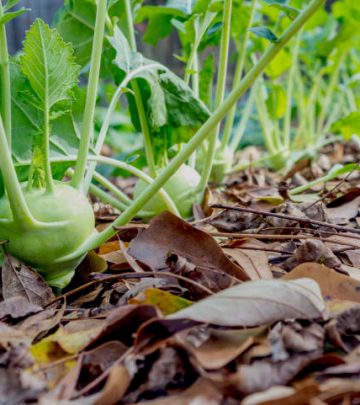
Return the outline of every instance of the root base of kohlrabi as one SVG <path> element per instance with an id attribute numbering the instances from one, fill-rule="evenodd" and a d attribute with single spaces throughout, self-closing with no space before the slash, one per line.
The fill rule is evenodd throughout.
<path id="1" fill-rule="evenodd" d="M 70 281 L 78 264 L 82 261 L 83 256 L 62 263 L 61 258 L 67 256 L 75 251 L 95 232 L 95 220 L 92 206 L 84 195 L 77 190 L 63 183 L 56 183 L 52 194 L 42 190 L 26 191 L 26 184 L 23 184 L 24 196 L 32 216 L 38 221 L 47 225 L 26 226 L 13 220 L 9 202 L 5 195 L 0 200 L 0 218 L 10 220 L 8 224 L 0 225 L 0 239 L 9 241 L 5 247 L 6 251 L 39 271 L 50 285 L 63 289 Z"/>
<path id="2" fill-rule="evenodd" d="M 164 189 L 174 202 L 180 214 L 184 218 L 188 218 L 192 216 L 192 205 L 201 203 L 202 197 L 196 190 L 197 187 L 200 181 L 200 175 L 196 170 L 187 165 L 182 165 L 169 181 L 165 184 Z M 168 209 L 161 197 L 162 196 L 156 195 L 142 208 L 145 214 L 140 216 L 144 219 L 149 219 Z M 135 186 L 134 195 L 135 200 L 145 189 L 149 185 L 144 181 L 139 179 Z"/>

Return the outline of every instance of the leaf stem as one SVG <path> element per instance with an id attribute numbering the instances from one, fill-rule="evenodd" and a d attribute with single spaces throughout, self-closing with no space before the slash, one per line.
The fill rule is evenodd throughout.
<path id="1" fill-rule="evenodd" d="M 217 88 L 215 102 L 215 109 L 218 109 L 224 101 L 226 85 L 230 40 L 231 26 L 231 17 L 233 0 L 225 0 L 224 6 L 223 25 L 221 39 L 219 59 L 220 61 L 217 78 Z M 216 150 L 216 145 L 220 129 L 220 121 L 211 135 L 210 135 L 208 147 L 203 170 L 201 174 L 201 179 L 198 188 L 200 192 L 204 192 L 210 177 Z"/>
<path id="2" fill-rule="evenodd" d="M 250 14 L 248 22 L 245 28 L 245 33 L 238 51 L 238 56 L 234 75 L 232 87 L 233 89 L 237 86 L 241 79 L 243 74 L 246 57 L 246 49 L 250 34 L 249 28 L 251 27 L 254 18 L 256 6 L 256 0 L 251 0 L 250 10 Z M 230 111 L 227 117 L 224 129 L 224 131 L 221 143 L 221 148 L 224 150 L 229 143 L 234 123 L 236 111 L 236 104 Z"/>
<path id="3" fill-rule="evenodd" d="M 279 39 L 279 40 L 268 49 L 259 61 L 246 75 L 239 84 L 230 94 L 198 131 L 176 157 L 172 160 L 167 168 L 162 172 L 158 176 L 151 186 L 147 187 L 134 202 L 118 219 L 113 222 L 112 226 L 100 233 L 88 239 L 86 243 L 70 256 L 61 259 L 66 260 L 72 257 L 77 257 L 81 254 L 99 246 L 115 234 L 113 227 L 127 224 L 142 208 L 150 198 L 152 198 L 158 191 L 176 172 L 180 167 L 212 132 L 236 102 L 248 89 L 263 72 L 269 64 L 281 50 L 319 8 L 324 4 L 325 0 L 312 0 L 308 7 L 296 18 Z"/>
<path id="4" fill-rule="evenodd" d="M 330 77 L 329 83 L 328 83 L 324 101 L 321 104 L 321 108 L 317 124 L 316 132 L 318 135 L 321 134 L 326 118 L 326 114 L 327 114 L 333 98 L 334 93 L 338 84 L 341 68 L 343 64 L 344 58 L 345 60 L 347 54 L 347 50 L 338 50 L 339 54 L 335 63 L 333 71 Z"/>
<path id="5" fill-rule="evenodd" d="M 140 73 L 147 70 L 150 70 L 157 67 L 161 68 L 162 66 L 156 63 L 153 64 L 142 66 L 134 70 L 127 75 L 118 87 L 113 96 L 107 111 L 94 149 L 97 154 L 100 154 L 103 145 L 108 131 L 110 126 L 112 115 L 114 112 L 117 104 L 127 85 Z M 90 162 L 85 178 L 83 188 L 85 194 L 88 192 L 91 181 L 96 168 L 97 162 Z"/>
<path id="6" fill-rule="evenodd" d="M 139 117 L 141 127 L 144 137 L 145 152 L 150 176 L 152 177 L 156 177 L 156 168 L 151 137 L 151 133 L 148 122 L 144 103 L 138 83 L 134 81 L 132 88 L 134 92 L 135 101 Z M 128 34 L 128 40 L 132 51 L 136 52 L 137 48 L 135 34 L 133 24 L 133 19 L 130 0 L 125 0 L 126 18 L 126 22 Z"/>
<path id="7" fill-rule="evenodd" d="M 296 37 L 295 43 L 292 52 L 292 62 L 288 76 L 286 96 L 286 107 L 284 120 L 283 133 L 283 143 L 286 149 L 290 149 L 291 137 L 292 99 L 296 73 L 298 69 L 298 60 L 300 48 L 301 38 L 301 30 Z"/>
<path id="8" fill-rule="evenodd" d="M 20 183 L 17 176 L 14 165 L 11 158 L 11 152 L 8 143 L 2 118 L 0 115 L 0 168 L 3 176 L 5 187 L 10 205 L 14 221 L 20 225 L 28 226 L 34 225 L 36 222 L 31 213 L 28 207 L 23 194 Z"/>
<path id="9" fill-rule="evenodd" d="M 11 87 L 10 68 L 6 29 L 5 23 L 0 24 L 0 70 L 1 96 L 0 100 L 1 108 L 1 114 L 3 121 L 4 128 L 9 148 L 11 151 L 11 143 L 12 125 L 11 120 L 12 116 L 11 105 Z M 4 14 L 2 0 L 0 0 L 0 19 Z"/>
<path id="10" fill-rule="evenodd" d="M 254 105 L 255 96 L 257 90 L 255 85 L 251 90 L 247 100 L 246 99 L 246 104 L 240 121 L 237 127 L 235 128 L 233 137 L 230 144 L 230 148 L 233 153 L 234 154 L 244 134 L 250 118 Z"/>
<path id="11" fill-rule="evenodd" d="M 49 193 L 53 193 L 54 189 L 51 166 L 50 157 L 50 128 L 49 109 L 45 107 L 44 112 L 44 131 L 43 135 L 44 139 L 44 153 L 45 173 L 46 191 Z M 48 106 L 48 97 L 46 93 L 44 106 Z M 32 186 L 29 184 L 30 188 Z"/>
<path id="12" fill-rule="evenodd" d="M 90 72 L 89 77 L 88 89 L 85 108 L 83 126 L 82 124 L 80 143 L 78 157 L 76 164 L 74 176 L 72 180 L 72 186 L 78 189 L 82 188 L 85 171 L 86 171 L 87 157 L 92 138 L 93 131 L 96 101 L 98 91 L 99 77 L 102 56 L 102 52 L 104 37 L 105 24 L 107 13 L 107 0 L 98 0 L 95 29 L 92 51 Z"/>

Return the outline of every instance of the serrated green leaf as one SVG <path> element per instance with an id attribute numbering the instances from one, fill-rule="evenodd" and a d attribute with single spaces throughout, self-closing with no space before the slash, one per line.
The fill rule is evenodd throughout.
<path id="1" fill-rule="evenodd" d="M 268 40 L 273 43 L 277 42 L 278 40 L 278 38 L 269 28 L 261 26 L 257 26 L 259 27 L 253 27 L 249 30 L 257 36 Z"/>
<path id="2" fill-rule="evenodd" d="M 85 66 L 89 62 L 91 54 L 96 14 L 96 8 L 91 0 L 66 0 L 63 7 L 58 12 L 56 18 L 56 27 L 65 42 L 71 43 L 75 51 L 77 61 L 81 66 Z"/>
<path id="3" fill-rule="evenodd" d="M 37 19 L 28 32 L 24 44 L 24 53 L 21 59 L 21 67 L 24 74 L 29 81 L 33 90 L 43 105 L 45 111 L 50 111 L 57 103 L 66 101 L 71 99 L 72 95 L 71 91 L 78 82 L 79 67 L 76 63 L 74 53 L 72 48 L 69 44 L 65 43 L 58 32 L 50 27 L 41 20 Z"/>
<path id="4" fill-rule="evenodd" d="M 20 9 L 12 12 L 8 12 L 3 15 L 0 20 L 0 25 L 5 24 L 28 11 L 30 11 L 30 9 L 26 8 L 22 8 Z"/>

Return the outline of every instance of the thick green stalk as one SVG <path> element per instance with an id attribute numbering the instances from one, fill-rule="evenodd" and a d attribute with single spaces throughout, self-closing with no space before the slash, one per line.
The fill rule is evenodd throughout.
<path id="1" fill-rule="evenodd" d="M 88 88 L 84 116 L 84 121 L 82 126 L 78 158 L 75 169 L 74 175 L 72 179 L 72 186 L 78 189 L 82 188 L 87 162 L 87 157 L 92 138 L 94 122 L 96 102 L 98 90 L 99 78 L 102 56 L 103 43 L 104 39 L 105 22 L 107 14 L 107 0 L 99 0 L 98 2 L 94 37 L 92 51 Z"/>
<path id="2" fill-rule="evenodd" d="M 283 133 L 283 143 L 286 149 L 290 149 L 291 137 L 292 101 L 294 85 L 295 83 L 295 78 L 298 67 L 298 58 L 300 49 L 301 37 L 301 30 L 296 37 L 296 42 L 295 40 L 294 46 L 292 50 L 292 62 L 288 76 L 287 88 L 286 99 L 286 108 L 284 120 Z"/>
<path id="3" fill-rule="evenodd" d="M 230 94 L 219 108 L 217 108 L 211 116 L 176 157 L 172 160 L 167 169 L 160 173 L 156 179 L 134 202 L 118 219 L 113 222 L 113 226 L 90 238 L 86 243 L 70 256 L 61 260 L 67 260 L 73 257 L 77 257 L 86 252 L 99 246 L 117 233 L 112 227 L 127 224 L 159 190 L 176 172 L 189 158 L 191 155 L 212 132 L 236 102 L 252 85 L 281 50 L 309 19 L 323 4 L 325 0 L 312 0 L 308 7 L 295 19 L 275 44 L 270 47 L 259 61 L 257 65 L 250 70 L 239 84 Z"/>
<path id="4" fill-rule="evenodd" d="M 89 160 L 92 160 L 113 166 L 127 171 L 133 175 L 144 181 L 146 184 L 152 184 L 156 181 L 154 179 L 139 169 L 126 163 L 115 160 L 110 158 L 100 156 L 98 157 L 89 157 Z M 162 199 L 167 208 L 176 215 L 180 217 L 180 215 L 176 206 L 166 191 L 162 189 L 159 190 L 159 195 Z"/>
<path id="5" fill-rule="evenodd" d="M 1 108 L 1 114 L 8 144 L 11 151 L 11 141 L 12 127 L 11 120 L 12 116 L 11 105 L 11 80 L 10 76 L 9 55 L 8 51 L 6 29 L 5 24 L 0 24 L 0 72 L 1 96 L 0 100 Z M 0 0 L 0 19 L 4 13 L 3 8 L 2 1 Z"/>
<path id="6" fill-rule="evenodd" d="M 232 88 L 235 88 L 241 80 L 243 74 L 246 57 L 246 49 L 250 34 L 250 30 L 249 29 L 252 25 L 255 13 L 256 4 L 256 0 L 251 0 L 250 10 L 250 14 L 248 22 L 245 28 L 245 33 L 238 51 L 238 55 L 236 67 L 234 75 Z M 224 131 L 221 143 L 221 148 L 224 150 L 229 143 L 234 123 L 236 112 L 236 104 L 230 111 L 227 117 L 224 129 Z"/>
<path id="7" fill-rule="evenodd" d="M 16 173 L 14 165 L 12 161 L 11 154 L 6 135 L 2 118 L 0 115 L 0 167 L 3 177 L 4 183 L 11 209 L 14 221 L 20 225 L 31 226 L 35 224 L 36 222 L 29 210 L 22 191 L 21 186 Z"/>
<path id="8" fill-rule="evenodd" d="M 219 66 L 217 78 L 217 86 L 215 102 L 215 110 L 219 108 L 223 102 L 225 97 L 226 83 L 230 42 L 231 24 L 231 17 L 233 0 L 225 0 L 224 9 L 223 22 L 219 58 Z M 220 130 L 220 121 L 209 138 L 209 143 L 200 182 L 198 188 L 200 192 L 204 192 L 210 177 L 216 150 L 216 145 Z"/>
<path id="9" fill-rule="evenodd" d="M 145 152 L 150 176 L 154 178 L 156 175 L 156 168 L 151 137 L 151 133 L 146 115 L 146 112 L 144 104 L 138 84 L 135 79 L 132 85 L 132 88 L 134 92 L 135 101 L 139 117 L 141 127 L 144 137 Z M 128 34 L 128 39 L 130 46 L 133 51 L 137 51 L 136 39 L 133 24 L 133 19 L 131 5 L 131 0 L 125 0 L 126 18 L 126 22 Z"/>

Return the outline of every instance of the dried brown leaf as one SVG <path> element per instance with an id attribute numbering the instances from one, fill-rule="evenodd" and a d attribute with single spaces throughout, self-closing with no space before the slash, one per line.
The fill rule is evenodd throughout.
<path id="1" fill-rule="evenodd" d="M 53 300 L 55 297 L 51 289 L 43 279 L 40 274 L 28 267 L 17 259 L 6 254 L 2 268 L 2 294 L 5 299 L 20 296 L 27 298 L 28 302 L 37 305 L 44 306 Z"/>

